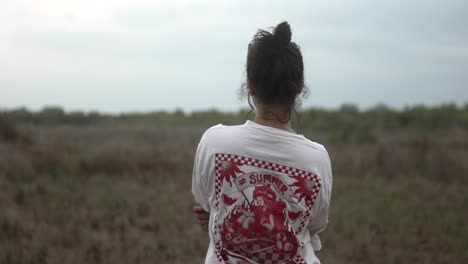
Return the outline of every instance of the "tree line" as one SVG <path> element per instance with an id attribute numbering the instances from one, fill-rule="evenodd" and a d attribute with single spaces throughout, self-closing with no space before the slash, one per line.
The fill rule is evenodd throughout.
<path id="1" fill-rule="evenodd" d="M 468 103 L 463 106 L 458 106 L 454 104 L 446 104 L 430 107 L 422 105 L 411 106 L 400 110 L 394 109 L 384 105 L 380 105 L 361 111 L 357 106 L 349 104 L 344 105 L 337 109 L 310 108 L 301 110 L 293 117 L 293 124 L 297 129 L 306 131 L 311 130 L 327 132 L 331 131 L 340 140 L 346 139 L 350 135 L 359 135 L 365 137 L 372 131 L 379 129 L 389 131 L 408 129 L 420 132 L 431 131 L 438 131 L 452 127 L 468 129 Z M 110 114 L 93 111 L 87 112 L 75 111 L 67 112 L 60 107 L 50 106 L 38 111 L 31 111 L 25 108 L 2 110 L 0 114 L 10 121 L 16 124 L 47 125 L 128 125 L 157 126 L 193 126 L 206 127 L 220 123 L 228 125 L 244 123 L 246 119 L 250 119 L 254 116 L 250 110 L 244 109 L 237 112 L 224 112 L 216 110 L 197 111 L 188 113 L 181 110 L 169 111 L 160 111 L 141 113 L 130 113 Z"/>

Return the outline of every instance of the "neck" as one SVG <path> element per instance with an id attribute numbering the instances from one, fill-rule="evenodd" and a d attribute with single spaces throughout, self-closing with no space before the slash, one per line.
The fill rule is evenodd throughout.
<path id="1" fill-rule="evenodd" d="M 268 108 L 261 105 L 256 106 L 254 122 L 258 124 L 275 128 L 284 130 L 293 133 L 295 133 L 291 126 L 290 117 L 288 111 L 285 110 L 284 106 L 279 105 L 277 106 L 268 106 Z M 288 121 L 283 123 L 282 120 Z"/>

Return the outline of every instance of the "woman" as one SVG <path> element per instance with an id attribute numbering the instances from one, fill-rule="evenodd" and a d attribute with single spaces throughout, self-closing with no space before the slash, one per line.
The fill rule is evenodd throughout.
<path id="1" fill-rule="evenodd" d="M 196 152 L 192 178 L 192 192 L 198 205 L 193 208 L 203 230 L 209 231 L 210 243 L 205 263 L 320 263 L 314 252 L 321 249 L 321 243 L 317 235 L 327 227 L 332 180 L 331 164 L 327 152 L 323 146 L 295 133 L 291 127 L 290 119 L 300 96 L 304 91 L 303 61 L 299 46 L 291 41 L 291 29 L 286 21 L 276 26 L 271 33 L 260 29 L 249 44 L 246 68 L 247 78 L 243 91 L 249 95 L 249 104 L 255 104 L 255 119 L 239 126 L 227 126 L 219 125 L 212 127 L 205 132 L 201 139 Z"/>

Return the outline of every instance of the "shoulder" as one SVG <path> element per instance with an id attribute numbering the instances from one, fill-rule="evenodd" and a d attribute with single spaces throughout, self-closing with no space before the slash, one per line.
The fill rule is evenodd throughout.
<path id="1" fill-rule="evenodd" d="M 332 179 L 332 169 L 331 160 L 328 152 L 325 146 L 319 143 L 306 139 L 305 145 L 307 153 L 309 154 L 304 162 L 310 163 L 313 168 L 315 172 L 320 176 L 325 183 L 325 185 L 331 185 Z"/>
<path id="2" fill-rule="evenodd" d="M 205 137 L 209 137 L 209 136 L 220 132 L 225 130 L 230 127 L 222 124 L 217 124 L 207 129 L 203 134 L 202 138 Z"/>
<path id="3" fill-rule="evenodd" d="M 327 150 L 324 145 L 313 141 L 304 137 L 303 145 L 305 148 L 309 153 L 313 153 L 315 157 L 320 158 L 327 162 L 331 161 Z"/>
<path id="4" fill-rule="evenodd" d="M 315 149 L 316 155 L 315 161 L 317 166 L 316 168 L 318 175 L 322 181 L 322 185 L 324 188 L 322 193 L 323 193 L 329 202 L 333 180 L 332 166 L 330 157 L 327 150 L 324 145 L 319 143 L 308 140 L 310 147 Z"/>
<path id="5" fill-rule="evenodd" d="M 218 141 L 218 140 L 223 139 L 223 140 L 228 136 L 232 136 L 240 132 L 242 125 L 229 126 L 221 124 L 217 124 L 217 125 L 211 127 L 206 130 L 203 134 L 200 141 L 201 144 L 207 144 Z"/>
<path id="6" fill-rule="evenodd" d="M 321 143 L 314 142 L 308 139 L 307 140 L 308 142 L 310 147 L 316 150 L 323 155 L 324 158 L 329 161 L 330 159 L 328 152 L 324 145 L 320 144 Z"/>

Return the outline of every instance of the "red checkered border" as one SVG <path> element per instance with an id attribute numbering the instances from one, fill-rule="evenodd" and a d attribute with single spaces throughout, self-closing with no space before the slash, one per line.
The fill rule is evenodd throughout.
<path id="1" fill-rule="evenodd" d="M 238 155 L 221 153 L 215 153 L 215 195 L 216 193 L 215 205 L 217 209 L 215 216 L 215 222 L 216 224 L 219 211 L 219 202 L 221 198 L 221 191 L 223 183 L 221 179 L 221 162 L 224 161 L 235 162 L 244 165 L 252 166 L 264 169 L 272 170 L 277 172 L 284 173 L 293 177 L 301 177 L 314 182 L 313 189 L 313 195 L 306 197 L 306 203 L 307 207 L 305 213 L 302 217 L 299 227 L 295 232 L 297 234 L 301 232 L 305 226 L 306 221 L 311 212 L 312 207 L 319 193 L 321 186 L 321 178 L 313 173 L 288 166 L 262 160 Z M 220 263 L 225 263 L 220 254 L 222 247 L 219 241 L 215 247 L 215 253 Z M 293 259 L 294 263 L 301 264 L 307 264 L 303 258 L 298 254 Z M 215 226 L 215 235 L 216 235 L 219 227 Z"/>

